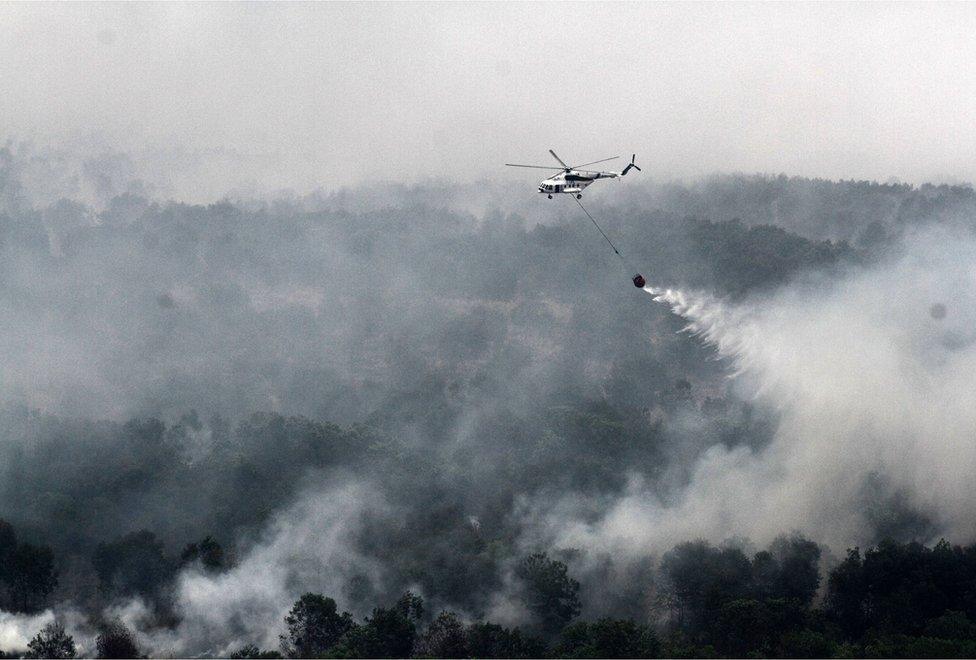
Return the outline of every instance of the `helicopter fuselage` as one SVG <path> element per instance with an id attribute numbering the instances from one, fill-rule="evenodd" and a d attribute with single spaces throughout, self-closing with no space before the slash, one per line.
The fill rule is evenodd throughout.
<path id="1" fill-rule="evenodd" d="M 598 179 L 615 178 L 621 175 L 615 172 L 583 172 L 570 170 L 545 179 L 538 185 L 538 192 L 551 195 L 563 193 L 568 194 L 579 194 L 588 186 Z"/>

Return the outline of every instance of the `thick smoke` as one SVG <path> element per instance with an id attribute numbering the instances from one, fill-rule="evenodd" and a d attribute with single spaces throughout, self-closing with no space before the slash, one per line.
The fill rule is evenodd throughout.
<path id="1" fill-rule="evenodd" d="M 0 612 L 0 645 L 5 649 L 25 649 L 32 638 L 42 626 L 54 621 L 55 617 L 53 611 L 49 610 L 36 615 L 18 615 L 6 612 Z"/>
<path id="2" fill-rule="evenodd" d="M 738 392 L 778 414 L 778 425 L 771 443 L 760 447 L 712 445 L 696 463 L 688 486 L 662 496 L 640 478 L 595 522 L 566 523 L 581 504 L 571 497 L 543 515 L 563 546 L 625 549 L 635 555 L 652 550 L 662 551 L 680 541 L 701 537 L 714 540 L 742 536 L 763 544 L 784 530 L 796 529 L 837 550 L 898 532 L 929 541 L 945 536 L 964 543 L 974 539 L 971 475 L 976 464 L 976 397 L 970 385 L 976 362 L 976 244 L 970 234 L 944 229 L 932 229 L 907 235 L 899 253 L 870 268 L 853 270 L 839 279 L 802 282 L 770 294 L 732 303 L 707 294 L 649 287 L 645 291 L 688 321 L 687 331 L 706 340 L 729 365 Z M 895 504 L 917 515 L 914 529 L 896 529 Z"/>
<path id="3" fill-rule="evenodd" d="M 310 591 L 334 594 L 345 603 L 358 602 L 362 595 L 355 590 L 371 594 L 382 584 L 383 568 L 357 551 L 354 542 L 367 513 L 385 512 L 388 508 L 372 485 L 346 475 L 321 478 L 291 504 L 276 513 L 256 541 L 248 542 L 243 557 L 229 572 L 209 573 L 193 563 L 177 575 L 167 613 L 159 610 L 160 605 L 139 597 L 112 601 L 92 616 L 72 607 L 61 607 L 34 615 L 18 615 L 0 611 L 0 645 L 5 649 L 23 650 L 43 626 L 56 620 L 62 622 L 75 640 L 81 654 L 93 655 L 99 621 L 119 620 L 134 632 L 137 643 L 144 649 L 151 649 L 154 657 L 226 656 L 248 643 L 275 650 L 283 631 L 283 614 L 301 594 Z M 160 625 L 160 616 L 176 617 L 176 626 Z M 367 612 L 366 608 L 347 607 L 361 615 Z"/>
<path id="4" fill-rule="evenodd" d="M 976 205 L 972 192 L 734 177 L 687 188 L 653 184 L 618 207 L 593 194 L 591 206 L 651 282 L 674 282 L 678 288 L 647 291 L 668 306 L 648 304 L 573 204 L 514 201 L 510 191 L 481 190 L 493 211 L 475 212 L 442 186 L 384 187 L 193 206 L 157 198 L 124 158 L 92 158 L 81 167 L 8 151 L 2 172 L 0 324 L 3 513 L 23 540 L 52 545 L 63 575 L 53 609 L 41 617 L 5 616 L 3 650 L 19 648 L 52 616 L 64 617 L 81 648 L 90 648 L 100 620 L 119 616 L 154 654 L 224 654 L 249 642 L 273 649 L 289 605 L 305 591 L 323 592 L 360 617 L 412 588 L 430 605 L 514 625 L 530 621 L 511 569 L 527 553 L 544 550 L 565 561 L 583 585 L 584 616 L 648 616 L 654 557 L 685 538 L 748 538 L 758 546 L 793 528 L 836 550 L 883 536 L 971 540 L 965 479 L 972 466 L 970 397 L 973 241 L 964 230 L 919 230 L 896 240 L 917 207 L 931 208 L 927 222 Z M 147 596 L 122 590 L 101 597 L 91 558 L 96 547 L 143 528 L 155 532 L 171 562 L 164 584 Z M 221 573 L 177 564 L 181 547 L 213 534 L 235 558 Z M 857 211 L 847 233 L 860 247 L 807 240 L 837 235 L 817 221 L 841 201 Z M 685 212 L 721 209 L 731 190 L 743 223 L 688 219 Z M 749 224 L 771 219 L 800 233 Z"/>
<path id="5" fill-rule="evenodd" d="M 333 479 L 301 495 L 295 503 L 276 513 L 259 540 L 231 571 L 215 575 L 193 567 L 183 571 L 176 580 L 174 609 L 181 622 L 174 630 L 147 628 L 153 613 L 142 601 L 131 601 L 110 612 L 141 633 L 145 645 L 157 654 L 180 656 L 213 654 L 223 658 L 236 649 L 251 643 L 267 648 L 277 648 L 279 634 L 283 632 L 282 615 L 301 594 L 308 591 L 334 594 L 344 601 L 349 601 L 347 586 L 352 583 L 378 581 L 382 568 L 359 555 L 353 543 L 366 511 L 384 507 L 373 488 L 364 482 L 345 477 Z"/>

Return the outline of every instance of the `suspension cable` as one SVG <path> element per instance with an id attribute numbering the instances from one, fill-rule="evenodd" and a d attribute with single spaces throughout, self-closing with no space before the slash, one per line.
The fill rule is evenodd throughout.
<path id="1" fill-rule="evenodd" d="M 598 230 L 616 254 L 622 258 L 622 256 L 619 251 L 604 231 L 591 215 L 585 208 L 577 197 L 573 194 L 573 198 L 584 213 Z"/>
<path id="2" fill-rule="evenodd" d="M 619 257 L 624 266 L 636 273 L 637 271 L 634 265 L 630 263 L 630 261 L 624 257 L 616 247 L 608 236 L 592 216 L 585 208 L 580 201 L 574 194 L 573 198 L 587 217 L 598 230 L 613 250 L 615 254 Z"/>

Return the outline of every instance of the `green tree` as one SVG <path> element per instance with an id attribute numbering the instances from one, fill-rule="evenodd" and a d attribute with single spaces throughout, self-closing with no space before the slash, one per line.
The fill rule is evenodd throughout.
<path id="1" fill-rule="evenodd" d="M 838 646 L 822 632 L 806 629 L 800 629 L 787 632 L 781 637 L 776 652 L 777 656 L 785 658 L 825 658 L 834 657 Z"/>
<path id="2" fill-rule="evenodd" d="M 812 602 L 820 583 L 818 563 L 821 555 L 821 549 L 817 544 L 797 535 L 788 537 L 782 536 L 776 539 L 770 547 L 770 551 L 777 561 L 778 569 L 773 597 L 797 601 L 807 606 Z"/>
<path id="3" fill-rule="evenodd" d="M 714 632 L 711 637 L 719 650 L 734 657 L 744 657 L 751 651 L 765 649 L 771 633 L 770 616 L 763 603 L 753 599 L 736 599 L 725 603 L 719 608 Z"/>
<path id="4" fill-rule="evenodd" d="M 541 640 L 523 635 L 519 628 L 511 629 L 505 628 L 497 624 L 477 622 L 469 626 L 467 630 L 467 644 L 470 655 L 475 658 L 538 658 L 546 655 L 546 649 Z"/>
<path id="5" fill-rule="evenodd" d="M 857 550 L 849 551 L 848 558 L 831 572 L 828 580 L 827 613 L 854 639 L 870 630 L 883 634 L 919 636 L 924 632 L 927 622 L 951 611 L 973 611 L 974 597 L 971 585 L 976 578 L 976 554 L 953 547 L 943 540 L 931 548 L 912 542 L 903 544 L 888 540 L 865 552 L 863 560 Z"/>
<path id="6" fill-rule="evenodd" d="M 554 650 L 556 657 L 574 658 L 641 658 L 656 657 L 661 649 L 654 632 L 647 625 L 639 625 L 633 621 L 604 618 L 592 623 L 582 622 L 573 623 L 564 629 Z"/>
<path id="7" fill-rule="evenodd" d="M 181 553 L 180 557 L 181 563 L 186 564 L 198 561 L 206 569 L 210 571 L 220 571 L 226 567 L 226 559 L 224 551 L 221 545 L 211 536 L 208 536 L 198 543 L 193 542 L 186 545 Z"/>
<path id="8" fill-rule="evenodd" d="M 871 658 L 971 658 L 976 657 L 976 642 L 965 640 L 950 640 L 898 634 L 894 634 L 870 638 L 864 645 L 862 657 Z"/>
<path id="9" fill-rule="evenodd" d="M 17 546 L 17 541 L 16 534 L 12 525 L 5 520 L 0 519 L 0 570 L 6 565 Z"/>
<path id="10" fill-rule="evenodd" d="M 352 658 L 373 658 L 408 657 L 412 654 L 417 634 L 417 623 L 423 611 L 423 603 L 421 598 L 408 592 L 391 608 L 376 608 L 363 624 L 351 629 L 336 646 L 330 654 L 337 657 Z"/>
<path id="11" fill-rule="evenodd" d="M 400 612 L 403 616 L 412 621 L 417 622 L 423 617 L 424 609 L 423 598 L 408 591 L 402 595 L 393 608 Z"/>
<path id="12" fill-rule="evenodd" d="M 278 651 L 268 650 L 262 650 L 256 645 L 252 644 L 248 644 L 230 654 L 230 659 L 241 660 L 245 659 L 254 660 L 268 660 L 282 658 L 283 656 Z"/>
<path id="13" fill-rule="evenodd" d="M 92 563 L 100 580 L 100 587 L 105 593 L 122 595 L 135 594 L 152 597 L 173 575 L 175 571 L 174 563 L 166 556 L 163 544 L 152 532 L 142 530 L 119 537 L 114 542 L 98 544 L 92 558 Z"/>
<path id="14" fill-rule="evenodd" d="M 12 559 L 17 547 L 17 543 L 16 534 L 12 525 L 4 520 L 0 519 L 0 581 L 4 586 L 7 593 L 0 593 L 0 609 L 14 610 L 15 608 L 12 602 L 11 594 L 9 592 L 9 586 L 12 576 Z"/>
<path id="15" fill-rule="evenodd" d="M 288 632 L 280 636 L 282 653 L 290 657 L 308 658 L 321 656 L 334 646 L 354 625 L 352 617 L 348 612 L 338 613 L 336 601 L 320 594 L 306 593 L 295 603 L 285 619 Z"/>
<path id="16" fill-rule="evenodd" d="M 948 611 L 941 616 L 931 620 L 925 625 L 924 636 L 945 639 L 976 640 L 976 625 L 963 612 L 955 611 Z"/>
<path id="17" fill-rule="evenodd" d="M 117 618 L 104 623 L 96 640 L 97 657 L 102 658 L 138 658 L 143 657 L 130 630 Z"/>
<path id="18" fill-rule="evenodd" d="M 673 609 L 677 624 L 689 631 L 707 630 L 714 626 L 720 609 L 727 602 L 748 597 L 752 584 L 752 565 L 739 548 L 717 548 L 704 541 L 694 541 L 677 545 L 663 557 L 660 568 L 663 600 Z"/>
<path id="19" fill-rule="evenodd" d="M 825 604 L 828 612 L 836 623 L 850 636 L 857 637 L 866 625 L 866 608 L 867 588 L 863 572 L 863 562 L 859 548 L 848 549 L 846 558 L 829 573 L 828 580 L 828 591 Z"/>
<path id="20" fill-rule="evenodd" d="M 55 659 L 66 658 L 74 658 L 76 651 L 75 644 L 72 636 L 67 634 L 62 623 L 55 621 L 45 625 L 29 643 L 25 658 L 51 658 Z"/>
<path id="21" fill-rule="evenodd" d="M 581 607 L 579 596 L 580 583 L 568 576 L 567 566 L 558 560 L 550 559 L 546 553 L 535 553 L 522 559 L 515 569 L 515 575 L 521 583 L 521 596 L 528 608 L 537 618 L 543 631 L 549 634 L 555 634 L 580 613 Z"/>
<path id="22" fill-rule="evenodd" d="M 23 543 L 18 545 L 9 557 L 4 577 L 13 608 L 21 612 L 34 612 L 43 608 L 49 595 L 57 585 L 57 577 L 54 565 L 53 551 L 47 547 Z"/>
<path id="23" fill-rule="evenodd" d="M 428 626 L 419 640 L 416 655 L 424 657 L 441 658 L 463 658 L 468 656 L 467 635 L 464 625 L 456 613 L 444 611 L 440 613 Z"/>

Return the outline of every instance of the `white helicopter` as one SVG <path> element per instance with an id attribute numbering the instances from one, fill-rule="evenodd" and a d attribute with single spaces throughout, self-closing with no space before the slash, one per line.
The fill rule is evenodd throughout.
<path id="1" fill-rule="evenodd" d="M 607 179 L 625 176 L 632 168 L 641 172 L 641 168 L 634 163 L 635 155 L 632 155 L 632 161 L 620 172 L 583 170 L 579 168 L 616 159 L 618 156 L 573 166 L 568 166 L 550 148 L 549 152 L 562 167 L 515 164 L 506 163 L 506 166 L 553 170 L 561 170 L 559 174 L 550 177 L 540 182 L 538 189 L 539 193 L 546 193 L 551 200 L 554 193 L 575 194 L 577 199 L 581 199 L 581 194 L 584 189 L 598 179 Z"/>

